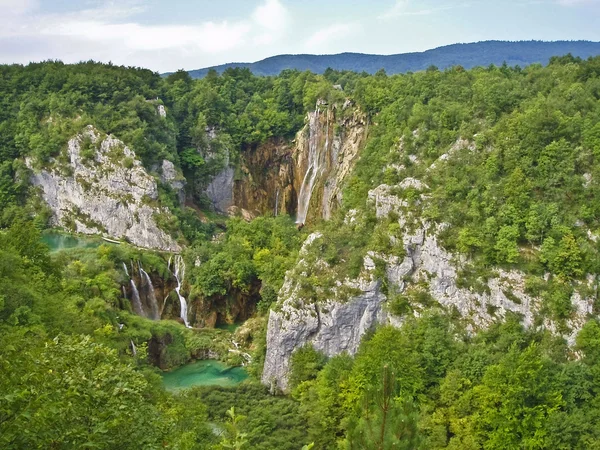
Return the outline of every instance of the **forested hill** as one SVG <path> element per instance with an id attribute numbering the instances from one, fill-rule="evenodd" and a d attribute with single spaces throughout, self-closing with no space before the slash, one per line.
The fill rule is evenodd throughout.
<path id="1" fill-rule="evenodd" d="M 188 71 L 193 78 L 203 78 L 211 68 L 220 73 L 229 68 L 247 67 L 257 76 L 274 76 L 286 69 L 308 70 L 321 74 L 328 68 L 360 72 L 364 71 L 372 74 L 383 68 L 389 75 L 424 70 L 433 65 L 441 69 L 457 65 L 469 68 L 478 66 L 501 65 L 505 62 L 510 66 L 525 66 L 535 63 L 547 64 L 551 56 L 571 54 L 583 58 L 600 55 L 600 42 L 580 41 L 558 41 L 554 42 L 532 41 L 511 42 L 505 41 L 486 41 L 466 44 L 455 44 L 426 51 L 392 55 L 376 55 L 356 53 L 345 53 L 333 55 L 278 55 L 253 63 L 231 63 L 212 67 Z"/>

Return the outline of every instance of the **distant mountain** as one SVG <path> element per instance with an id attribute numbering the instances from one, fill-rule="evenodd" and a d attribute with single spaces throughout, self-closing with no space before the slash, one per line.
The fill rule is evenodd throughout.
<path id="1" fill-rule="evenodd" d="M 554 42 L 532 41 L 511 42 L 507 41 L 484 41 L 484 42 L 450 45 L 422 52 L 388 55 L 376 55 L 356 53 L 346 53 L 331 55 L 283 55 L 275 56 L 253 63 L 232 63 L 201 69 L 188 71 L 193 78 L 203 78 L 211 68 L 220 73 L 229 68 L 248 67 L 255 75 L 264 76 L 278 75 L 282 70 L 288 69 L 309 70 L 315 73 L 322 73 L 329 67 L 339 70 L 364 71 L 372 74 L 382 69 L 391 74 L 421 71 L 432 65 L 442 69 L 456 65 L 460 65 L 468 69 L 477 66 L 500 65 L 505 62 L 511 66 L 525 66 L 535 63 L 547 64 L 551 56 L 561 56 L 569 53 L 584 58 L 600 55 L 600 42 L 582 41 L 558 41 Z"/>

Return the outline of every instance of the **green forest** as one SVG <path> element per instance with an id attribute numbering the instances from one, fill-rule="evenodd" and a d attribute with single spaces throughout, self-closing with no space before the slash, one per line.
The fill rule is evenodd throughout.
<path id="1" fill-rule="evenodd" d="M 0 67 L 0 341 L 0 449 L 235 449 L 239 450 L 364 449 L 600 449 L 600 291 L 600 57 L 584 60 L 569 55 L 552 58 L 547 66 L 453 68 L 388 76 L 383 70 L 373 75 L 327 69 L 322 75 L 285 69 L 279 76 L 257 77 L 247 69 L 229 69 L 195 81 L 183 70 L 164 77 L 149 70 L 90 62 L 68 65 L 57 61 Z M 156 277 L 170 279 L 167 253 L 99 241 L 92 247 L 53 251 L 42 240 L 52 227 L 50 210 L 30 182 L 31 168 L 63 165 L 66 143 L 89 125 L 125 142 L 148 170 L 167 159 L 186 176 L 186 202 L 181 205 L 168 185 L 159 182 L 160 202 L 174 214 L 163 227 L 178 239 L 188 270 L 183 291 L 189 299 L 201 299 L 207 313 L 228 308 L 240 297 L 252 303 L 252 315 L 245 323 L 249 379 L 234 387 L 198 387 L 174 392 L 164 389 L 161 373 L 213 353 L 232 366 L 243 362 L 239 355 L 228 350 L 231 332 L 211 326 L 191 329 L 174 320 L 153 321 L 135 314 L 121 290 L 128 282 L 121 265 L 132 260 Z M 524 272 L 526 293 L 542 303 L 531 327 L 526 328 L 518 314 L 509 314 L 485 328 L 473 328 L 456 311 L 438 304 L 423 291 L 388 293 L 388 309 L 403 320 L 401 326 L 380 325 L 365 334 L 355 355 L 343 354 L 328 358 L 309 345 L 292 353 L 288 393 L 274 391 L 260 382 L 265 357 L 269 311 L 278 308 L 278 294 L 287 276 L 300 279 L 303 292 L 317 304 L 326 301 L 337 280 L 356 278 L 370 250 L 404 259 L 407 249 L 394 244 L 415 225 L 400 227 L 394 214 L 378 219 L 368 193 L 381 184 L 396 186 L 409 177 L 423 181 L 423 188 L 394 189 L 409 216 L 439 227 L 442 247 L 465 260 L 458 275 L 461 286 L 478 292 L 498 269 Z M 319 100 L 328 105 L 352 104 L 368 118 L 368 136 L 343 190 L 342 202 L 329 221 L 316 218 L 299 228 L 290 216 L 267 214 L 251 221 L 216 214 L 202 190 L 227 165 L 235 166 L 252 149 L 273 139 L 292 141 Z M 574 295 L 593 300 L 593 307 L 580 331 L 568 342 Z M 301 251 L 308 234 L 319 231 L 326 237 Z M 300 259 L 313 265 L 308 272 L 293 271 Z M 166 120 L 155 112 L 158 105 L 167 109 Z M 385 284 L 385 266 L 374 273 Z M 320 260 L 333 270 L 321 270 Z"/>

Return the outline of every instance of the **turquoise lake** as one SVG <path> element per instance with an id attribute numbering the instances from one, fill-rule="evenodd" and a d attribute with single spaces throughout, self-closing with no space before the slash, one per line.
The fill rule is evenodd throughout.
<path id="1" fill-rule="evenodd" d="M 202 360 L 181 367 L 171 372 L 167 372 L 162 375 L 164 387 L 171 392 L 196 386 L 213 386 L 230 387 L 238 384 L 247 379 L 248 375 L 244 368 L 240 367 L 229 367 L 220 361 L 214 360 Z"/>

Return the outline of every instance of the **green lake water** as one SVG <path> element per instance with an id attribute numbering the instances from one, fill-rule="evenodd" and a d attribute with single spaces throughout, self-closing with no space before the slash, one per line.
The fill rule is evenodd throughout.
<path id="1" fill-rule="evenodd" d="M 98 239 L 88 238 L 83 238 L 67 234 L 52 232 L 50 233 L 44 233 L 42 236 L 42 242 L 43 242 L 50 247 L 51 252 L 61 251 L 61 250 L 77 248 L 96 248 L 101 245 L 102 241 Z"/>
<path id="2" fill-rule="evenodd" d="M 237 385 L 246 379 L 248 375 L 243 367 L 229 367 L 220 361 L 212 360 L 204 360 L 192 363 L 179 368 L 171 372 L 164 373 L 162 376 L 164 385 L 167 390 L 172 391 L 189 388 L 195 386 L 214 386 L 229 387 Z"/>
<path id="3" fill-rule="evenodd" d="M 239 328 L 241 324 L 239 323 L 228 324 L 226 323 L 220 323 L 222 324 L 217 324 L 216 327 L 218 329 L 226 330 L 232 333 L 233 333 Z"/>

